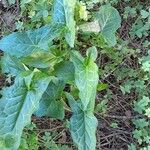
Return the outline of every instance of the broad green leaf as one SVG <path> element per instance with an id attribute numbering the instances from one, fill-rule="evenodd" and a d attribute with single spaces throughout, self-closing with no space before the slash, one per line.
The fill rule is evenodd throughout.
<path id="1" fill-rule="evenodd" d="M 3 89 L 2 94 L 3 96 L 0 102 L 0 143 L 2 142 L 3 144 L 1 149 L 4 150 L 17 150 L 19 146 L 22 133 L 24 127 L 29 123 L 30 123 L 32 113 L 36 110 L 39 104 L 39 102 L 51 79 L 50 77 L 40 72 L 34 72 L 26 72 L 16 77 L 15 82 L 11 87 L 6 87 L 8 88 Z"/>
<path id="2" fill-rule="evenodd" d="M 58 63 L 62 60 L 61 58 L 56 56 L 51 53 L 47 52 L 37 52 L 35 53 L 34 53 L 31 55 L 22 59 L 22 62 L 27 65 L 30 66 L 37 68 L 47 68 L 52 67 L 57 63 Z"/>
<path id="3" fill-rule="evenodd" d="M 80 25 L 79 28 L 80 29 L 84 32 L 97 32 L 95 33 L 101 32 L 102 35 L 109 46 L 114 46 L 116 43 L 116 38 L 115 34 L 117 29 L 121 26 L 121 18 L 118 11 L 113 7 L 109 5 L 103 5 L 102 7 L 101 5 L 99 12 L 96 13 L 95 18 L 95 19 L 97 19 L 92 22 L 90 22 Z"/>
<path id="4" fill-rule="evenodd" d="M 64 108 L 63 103 L 60 99 L 61 94 L 65 86 L 64 82 L 60 80 L 57 80 L 56 83 L 50 82 L 50 83 L 47 89 L 43 95 L 41 101 L 40 99 L 40 103 L 39 108 L 35 114 L 40 117 L 45 116 L 46 116 L 59 119 L 63 119 L 64 117 Z"/>
<path id="5" fill-rule="evenodd" d="M 63 27 L 61 26 L 63 25 L 54 24 L 50 26 L 45 26 L 38 29 L 32 30 L 30 30 L 26 32 L 19 32 L 13 33 L 5 37 L 1 40 L 0 41 L 0 49 L 5 52 L 9 54 L 10 55 L 18 57 L 18 58 L 27 56 L 35 52 L 40 51 L 48 51 L 49 45 L 52 41 L 55 38 L 59 36 Z"/>
<path id="6" fill-rule="evenodd" d="M 75 35 L 75 27 L 74 12 L 75 8 L 76 0 L 54 0 L 53 15 L 53 21 L 54 23 L 58 23 L 62 24 L 66 26 L 68 30 L 65 37 L 67 42 L 70 46 L 70 47 L 74 47 Z"/>
<path id="7" fill-rule="evenodd" d="M 56 65 L 54 71 L 55 69 L 55 73 L 57 77 L 61 80 L 62 80 L 66 83 L 72 83 L 74 80 L 74 72 L 75 72 L 73 63 L 69 61 L 66 61 L 62 62 Z"/>
<path id="8" fill-rule="evenodd" d="M 90 109 L 94 110 L 94 105 L 96 92 L 98 81 L 98 68 L 94 61 L 96 58 L 96 49 L 94 48 L 90 49 L 89 49 L 87 53 L 87 57 L 85 60 L 78 52 L 74 51 L 73 51 L 71 56 L 71 60 L 73 63 L 75 67 L 75 83 L 80 92 L 79 91 L 79 96 L 81 100 L 83 106 L 83 110 L 86 110 L 88 106 L 91 102 L 93 103 Z"/>
<path id="9" fill-rule="evenodd" d="M 94 115 L 93 112 L 94 110 L 96 93 L 98 81 L 98 68 L 96 64 L 94 62 L 96 59 L 97 55 L 97 51 L 95 47 L 92 47 L 88 49 L 86 55 L 88 56 L 84 59 L 77 51 L 73 51 L 71 55 L 71 60 L 73 63 L 75 67 L 75 84 L 77 87 L 79 91 L 79 100 L 75 101 L 73 97 L 69 94 L 66 94 L 67 97 L 70 105 L 73 112 L 73 116 L 71 117 L 70 124 L 70 129 L 72 137 L 74 141 L 77 145 L 79 150 L 95 150 L 96 144 L 96 136 L 95 138 L 97 124 L 97 120 Z"/>
<path id="10" fill-rule="evenodd" d="M 91 111 L 84 111 L 82 108 L 81 103 L 80 101 L 76 102 L 73 97 L 69 94 L 67 94 L 67 97 L 69 101 L 69 103 L 73 111 L 73 115 L 70 120 L 70 128 L 71 134 L 75 144 L 77 145 L 79 150 L 95 150 L 96 144 L 96 135 L 95 137 L 97 125 L 98 124 L 97 120 L 93 114 L 93 112 Z"/>
<path id="11" fill-rule="evenodd" d="M 117 29 L 121 26 L 121 18 L 118 11 L 113 7 L 108 5 L 104 5 L 102 6 L 101 6 L 99 11 L 96 15 L 96 19 L 98 20 L 100 27 L 101 32 L 105 39 L 108 44 L 108 45 L 113 46 L 116 44 L 116 40 L 115 33 Z"/>
<path id="12" fill-rule="evenodd" d="M 1 67 L 2 65 L 2 72 L 5 73 L 9 73 L 14 76 L 18 75 L 19 74 L 24 71 L 25 71 L 25 67 L 21 62 L 21 61 L 16 58 L 16 57 L 8 55 L 9 54 L 5 54 L 2 58 L 1 63 L 2 63 Z"/>

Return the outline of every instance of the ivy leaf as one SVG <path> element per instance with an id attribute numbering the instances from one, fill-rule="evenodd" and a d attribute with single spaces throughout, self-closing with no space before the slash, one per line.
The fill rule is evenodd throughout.
<path id="1" fill-rule="evenodd" d="M 47 89 L 43 95 L 41 101 L 40 99 L 40 103 L 39 108 L 35 114 L 39 117 L 46 116 L 58 119 L 61 119 L 61 121 L 64 117 L 64 108 L 63 103 L 64 102 L 60 101 L 61 94 L 65 86 L 64 82 L 60 80 L 57 80 L 56 83 L 50 82 L 50 83 Z"/>
<path id="2" fill-rule="evenodd" d="M 98 20 L 100 27 L 101 32 L 104 37 L 104 38 L 109 46 L 114 46 L 116 44 L 116 40 L 115 33 L 117 29 L 121 26 L 121 18 L 118 11 L 113 7 L 109 5 L 104 5 L 102 6 L 101 6 L 99 11 L 96 15 L 96 19 Z"/>
<path id="3" fill-rule="evenodd" d="M 68 93 L 66 93 L 66 95 L 72 110 L 73 110 L 73 115 L 70 120 L 70 128 L 71 134 L 75 144 L 77 145 L 79 150 L 95 150 L 96 142 L 96 137 L 95 137 L 97 125 L 98 124 L 97 120 L 91 111 L 83 111 L 82 108 L 81 103 L 80 101 L 76 102 L 72 96 Z"/>
<path id="4" fill-rule="evenodd" d="M 70 47 L 74 47 L 75 35 L 75 27 L 74 12 L 75 8 L 76 0 L 56 0 L 54 1 L 53 14 L 53 22 L 55 23 L 59 23 L 64 25 L 68 28 L 68 32 L 67 32 L 65 37 L 67 42 L 70 46 Z"/>
<path id="5" fill-rule="evenodd" d="M 22 72 L 25 71 L 25 67 L 24 66 L 21 62 L 21 61 L 16 58 L 16 57 L 8 55 L 9 54 L 5 54 L 2 58 L 1 62 L 2 66 L 1 64 L 2 68 L 2 72 L 5 73 L 9 73 L 14 76 L 16 76 Z"/>
<path id="6" fill-rule="evenodd" d="M 2 92 L 3 96 L 1 100 L 0 101 L 0 137 L 1 141 L 4 141 L 1 149 L 6 150 L 14 150 L 18 149 L 20 143 L 20 139 L 22 134 L 23 128 L 29 123 L 30 123 L 32 113 L 37 109 L 39 102 L 51 79 L 50 77 L 40 72 L 34 72 L 26 72 L 16 77 L 14 85 L 10 87 L 5 88 Z"/>
<path id="7" fill-rule="evenodd" d="M 10 55 L 15 56 L 18 58 L 27 56 L 35 52 L 40 51 L 48 51 L 49 44 L 53 41 L 52 40 L 59 36 L 60 32 L 61 34 L 62 26 L 57 24 L 54 24 L 50 26 L 45 26 L 35 30 L 31 30 L 24 32 L 19 32 L 13 33 L 5 37 L 1 40 L 0 41 L 0 49 L 5 52 L 9 54 Z"/>
<path id="8" fill-rule="evenodd" d="M 75 67 L 75 83 L 80 92 L 79 95 L 80 98 L 83 106 L 83 110 L 86 110 L 88 105 L 91 103 L 89 102 L 94 102 L 95 100 L 96 91 L 98 82 L 98 68 L 94 61 L 96 58 L 97 53 L 95 48 L 90 48 L 92 49 L 88 49 L 87 53 L 87 57 L 85 60 L 77 51 L 73 51 L 71 56 L 71 60 L 73 63 Z M 94 103 L 92 104 L 93 106 L 89 109 L 94 109 Z"/>

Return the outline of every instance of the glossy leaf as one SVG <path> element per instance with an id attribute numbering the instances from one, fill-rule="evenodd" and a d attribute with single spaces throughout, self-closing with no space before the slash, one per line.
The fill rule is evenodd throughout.
<path id="1" fill-rule="evenodd" d="M 57 24 L 54 24 L 50 26 L 45 26 L 38 29 L 26 31 L 27 32 L 19 32 L 13 33 L 5 37 L 1 40 L 0 41 L 0 49 L 5 52 L 9 54 L 10 55 L 15 56 L 19 58 L 25 56 L 27 56 L 35 52 L 40 51 L 48 51 L 49 44 L 53 41 L 52 40 L 59 36 L 61 31 L 63 27 L 62 26 Z"/>
<path id="2" fill-rule="evenodd" d="M 29 123 L 30 123 L 32 113 L 36 110 L 39 104 L 39 102 L 51 79 L 51 78 L 46 75 L 41 73 L 42 72 L 28 72 L 24 74 L 22 74 L 15 79 L 15 84 L 10 87 L 5 88 L 2 92 L 3 97 L 0 101 L 0 143 L 4 143 L 1 146 L 3 150 L 17 150 L 19 146 L 22 133 L 24 127 Z"/>
<path id="3" fill-rule="evenodd" d="M 67 28 L 68 32 L 67 30 L 66 37 L 65 35 L 66 40 L 71 47 L 74 47 L 75 35 L 75 27 L 74 12 L 75 8 L 76 0 L 54 0 L 53 15 L 53 22 L 56 23 L 64 24 Z"/>

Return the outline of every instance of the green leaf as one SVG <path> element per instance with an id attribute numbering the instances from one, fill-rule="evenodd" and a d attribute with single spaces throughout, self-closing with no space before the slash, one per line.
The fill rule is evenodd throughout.
<path id="1" fill-rule="evenodd" d="M 55 73 L 57 77 L 61 80 L 62 80 L 66 83 L 72 83 L 74 80 L 74 72 L 75 72 L 73 63 L 69 61 L 64 61 L 56 65 L 54 71 L 55 69 Z"/>
<path id="2" fill-rule="evenodd" d="M 63 119 L 64 117 L 64 106 L 62 101 L 60 101 L 61 94 L 65 86 L 64 82 L 60 80 L 57 80 L 56 83 L 50 82 L 50 83 L 47 89 L 43 95 L 41 101 L 40 99 L 40 103 L 39 108 L 35 114 L 39 117 L 46 116 L 58 119 Z"/>
<path id="3" fill-rule="evenodd" d="M 37 68 L 47 68 L 52 67 L 57 63 L 58 63 L 62 60 L 61 58 L 56 56 L 51 53 L 47 52 L 37 52 L 35 53 L 34 53 L 31 55 L 22 59 L 22 62 L 27 65 L 30 66 Z"/>
<path id="4" fill-rule="evenodd" d="M 96 58 L 97 54 L 97 52 L 96 48 L 92 47 L 93 48 L 89 48 L 86 54 L 88 56 L 84 59 L 77 51 L 73 51 L 71 55 L 71 60 L 73 63 L 75 67 L 75 84 L 77 87 L 79 91 L 79 100 L 75 101 L 73 97 L 69 94 L 66 94 L 68 100 L 70 105 L 73 112 L 73 115 L 70 120 L 70 129 L 72 137 L 74 141 L 77 145 L 79 150 L 94 150 L 96 146 L 96 136 L 95 138 L 97 124 L 97 120 L 93 114 L 95 102 L 96 93 L 98 81 L 98 68 L 96 64 L 94 62 Z"/>
<path id="5" fill-rule="evenodd" d="M 150 49 L 148 52 L 148 56 L 145 56 L 140 59 L 140 63 L 142 64 L 142 69 L 146 72 L 150 72 Z"/>
<path id="6" fill-rule="evenodd" d="M 150 12 L 143 10 L 141 10 L 141 12 L 142 18 L 146 18 L 150 16 Z"/>
<path id="7" fill-rule="evenodd" d="M 142 118 L 144 119 L 137 119 L 133 120 L 133 124 L 137 127 L 135 128 L 143 128 L 148 127 L 149 123 L 150 122 L 146 121 L 146 119 Z"/>
<path id="8" fill-rule="evenodd" d="M 116 122 L 112 122 L 110 125 L 111 128 L 118 128 L 118 124 Z"/>
<path id="9" fill-rule="evenodd" d="M 16 0 L 8 0 L 8 2 L 10 5 L 15 4 Z"/>
<path id="10" fill-rule="evenodd" d="M 19 32 L 13 33 L 5 37 L 1 40 L 0 41 L 0 49 L 5 52 L 9 54 L 10 55 L 18 57 L 16 58 L 25 57 L 35 52 L 40 51 L 48 51 L 49 45 L 52 41 L 54 39 L 60 35 L 62 29 L 62 25 L 54 24 L 50 26 L 45 26 L 38 29 L 26 31 L 27 32 Z"/>
<path id="11" fill-rule="evenodd" d="M 98 55 L 97 50 L 95 46 L 88 48 L 86 53 L 87 57 L 88 57 L 94 61 L 95 61 Z"/>
<path id="12" fill-rule="evenodd" d="M 1 67 L 2 65 L 2 72 L 5 73 L 9 73 L 14 76 L 18 75 L 19 74 L 24 71 L 25 71 L 25 66 L 20 62 L 21 61 L 16 58 L 16 57 L 8 55 L 9 54 L 5 54 L 2 58 L 1 63 L 2 63 Z"/>
<path id="13" fill-rule="evenodd" d="M 21 5 L 22 7 L 26 4 L 31 2 L 33 0 L 21 0 Z"/>
<path id="14" fill-rule="evenodd" d="M 123 84 L 125 85 L 121 85 L 120 88 L 123 94 L 130 93 L 132 88 L 133 88 L 133 84 L 132 86 L 133 83 L 129 80 L 128 80 Z"/>
<path id="15" fill-rule="evenodd" d="M 93 103 L 91 107 L 89 108 L 93 110 L 94 108 L 94 104 L 96 92 L 99 77 L 98 76 L 98 68 L 96 64 L 94 62 L 96 54 L 96 49 L 89 49 L 87 53 L 87 58 L 85 59 L 76 51 L 72 52 L 71 59 L 75 67 L 75 83 L 80 92 L 79 91 L 79 96 L 81 100 L 83 106 L 83 110 L 86 110 L 89 104 Z"/>
<path id="16" fill-rule="evenodd" d="M 95 137 L 97 125 L 98 124 L 97 120 L 93 114 L 93 112 L 89 111 L 83 111 L 82 108 L 81 103 L 80 101 L 76 102 L 73 97 L 69 94 L 66 94 L 67 97 L 69 101 L 69 103 L 73 111 L 73 115 L 70 120 L 70 128 L 71 134 L 75 144 L 77 145 L 79 150 L 95 150 L 96 142 L 96 137 Z"/>
<path id="17" fill-rule="evenodd" d="M 137 102 L 134 103 L 134 110 L 138 112 L 139 113 L 141 113 L 146 110 L 146 108 L 150 102 L 150 101 L 149 97 L 143 96 L 143 98 Z"/>
<path id="18" fill-rule="evenodd" d="M 102 6 L 101 6 L 99 11 L 96 15 L 96 20 L 97 18 L 100 26 L 100 28 L 101 32 L 105 39 L 108 45 L 113 46 L 116 44 L 116 40 L 115 33 L 117 29 L 121 26 L 121 18 L 118 11 L 113 7 L 109 5 L 104 5 Z"/>
<path id="19" fill-rule="evenodd" d="M 95 21 L 86 23 L 81 25 L 79 25 L 79 29 L 83 31 L 84 32 L 92 32 L 99 33 L 101 31 L 99 23 L 96 19 Z"/>
<path id="20" fill-rule="evenodd" d="M 30 123 L 32 113 L 36 110 L 39 104 L 39 102 L 51 79 L 50 77 L 40 72 L 34 72 L 36 71 L 32 72 L 26 72 L 22 74 L 15 79 L 15 84 L 10 87 L 3 89 L 2 93 L 3 97 L 0 101 L 0 136 L 5 142 L 2 147 L 1 149 L 6 150 L 14 150 L 18 149 L 20 143 L 20 139 L 22 134 L 23 128 L 29 123 Z"/>
<path id="21" fill-rule="evenodd" d="M 68 30 L 65 37 L 67 42 L 70 46 L 70 47 L 74 47 L 75 35 L 75 27 L 74 12 L 75 8 L 76 0 L 54 0 L 53 15 L 53 22 L 56 23 L 64 24 L 67 28 Z"/>
<path id="22" fill-rule="evenodd" d="M 136 139 L 140 140 L 142 136 L 142 130 L 135 129 L 133 132 L 133 137 Z"/>
<path id="23" fill-rule="evenodd" d="M 145 115 L 149 117 L 150 119 L 150 108 L 147 108 L 145 111 Z"/>
<path id="24" fill-rule="evenodd" d="M 124 86 L 120 86 L 120 88 L 123 94 L 130 93 L 132 88 L 133 87 L 129 84 L 130 85 L 126 84 Z"/>
<path id="25" fill-rule="evenodd" d="M 26 128 L 25 132 L 23 132 L 20 145 L 18 149 L 19 150 L 29 150 L 27 149 L 32 150 L 38 150 L 39 149 L 39 145 L 38 136 L 37 132 L 30 130 L 30 128 L 26 127 L 25 130 Z M 27 129 L 27 133 L 26 131 Z"/>
<path id="26" fill-rule="evenodd" d="M 137 150 L 135 145 L 132 143 L 129 145 L 128 146 L 128 150 Z"/>
<path id="27" fill-rule="evenodd" d="M 66 145 L 58 145 L 59 150 L 73 150 L 71 148 Z"/>
<path id="28" fill-rule="evenodd" d="M 80 2 L 78 1 L 76 5 L 75 14 L 76 21 L 80 22 L 78 21 L 82 20 L 87 21 L 88 19 L 88 12 L 86 6 L 86 4 L 81 1 Z"/>
<path id="29" fill-rule="evenodd" d="M 97 89 L 98 91 L 102 91 L 108 88 L 108 84 L 102 83 L 100 84 L 98 84 Z"/>
<path id="30" fill-rule="evenodd" d="M 104 113 L 106 113 L 107 109 L 107 106 L 108 100 L 103 100 L 98 104 L 97 105 L 95 109 L 95 112 Z"/>

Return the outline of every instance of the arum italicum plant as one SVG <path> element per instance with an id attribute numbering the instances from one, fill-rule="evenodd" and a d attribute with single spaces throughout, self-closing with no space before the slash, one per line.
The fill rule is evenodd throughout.
<path id="1" fill-rule="evenodd" d="M 96 136 L 95 136 L 97 125 L 97 120 L 94 115 L 95 98 L 98 81 L 98 68 L 94 61 L 97 59 L 97 51 L 95 47 L 92 47 L 87 50 L 85 59 L 82 57 L 79 52 L 71 49 L 75 46 L 76 31 L 75 12 L 76 0 L 54 0 L 53 4 L 52 19 L 51 24 L 42 27 L 38 29 L 31 30 L 24 32 L 15 32 L 5 37 L 0 40 L 0 48 L 4 53 L 1 63 L 2 65 L 2 72 L 9 74 L 15 78 L 12 86 L 3 88 L 2 92 L 2 97 L 0 101 L 0 150 L 17 150 L 19 146 L 22 133 L 25 126 L 30 123 L 32 114 L 42 117 L 43 116 L 59 119 L 63 119 L 65 114 L 64 107 L 64 103 L 61 99 L 61 94 L 64 90 L 66 83 L 77 88 L 79 92 L 78 100 L 76 99 L 69 93 L 65 94 L 72 111 L 72 116 L 70 120 L 70 131 L 74 142 L 77 146 L 79 150 L 94 150 L 96 146 Z M 115 34 L 116 30 L 119 28 L 121 19 L 117 10 L 110 6 L 105 5 L 100 7 L 100 10 L 96 13 L 94 23 L 96 22 L 100 29 L 100 31 L 108 45 L 115 45 L 116 41 Z M 55 46 L 54 39 L 58 40 L 64 38 L 61 36 L 64 36 L 70 48 L 69 60 L 65 50 L 59 51 Z M 89 28 L 92 22 L 82 25 L 83 29 Z M 63 31 L 65 27 L 67 30 Z"/>

